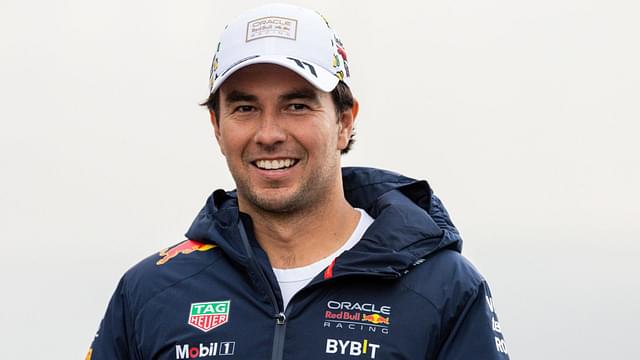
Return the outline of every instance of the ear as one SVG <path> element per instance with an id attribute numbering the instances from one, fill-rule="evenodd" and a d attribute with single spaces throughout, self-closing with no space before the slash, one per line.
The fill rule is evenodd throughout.
<path id="1" fill-rule="evenodd" d="M 339 120 L 338 146 L 338 150 L 344 150 L 347 146 L 354 130 L 355 121 L 358 114 L 359 108 L 359 103 L 355 98 L 354 100 L 352 108 L 342 113 Z"/>
<path id="2" fill-rule="evenodd" d="M 214 134 L 216 138 L 219 147 L 222 154 L 226 156 L 223 143 L 221 140 L 221 135 L 219 122 L 215 115 L 214 111 L 209 111 L 210 115 L 210 120 L 212 125 L 214 129 Z"/>

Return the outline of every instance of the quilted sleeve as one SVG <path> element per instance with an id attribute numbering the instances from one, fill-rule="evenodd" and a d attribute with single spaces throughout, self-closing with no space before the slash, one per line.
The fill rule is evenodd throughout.
<path id="1" fill-rule="evenodd" d="M 436 359 L 440 360 L 507 360 L 509 356 L 500 325 L 495 311 L 491 294 L 487 283 L 483 281 L 477 290 L 476 294 L 469 299 L 451 328 Z"/>
<path id="2" fill-rule="evenodd" d="M 121 279 L 110 301 L 104 317 L 101 322 L 97 333 L 94 339 L 85 360 L 127 360 L 140 359 L 135 343 L 133 321 L 125 292 L 124 279 Z"/>

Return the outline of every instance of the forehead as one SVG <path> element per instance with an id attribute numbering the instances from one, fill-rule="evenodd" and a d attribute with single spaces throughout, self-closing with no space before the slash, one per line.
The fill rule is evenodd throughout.
<path id="1" fill-rule="evenodd" d="M 220 87 L 220 93 L 223 94 L 233 91 L 240 91 L 258 94 L 279 93 L 289 91 L 292 89 L 303 89 L 314 92 L 320 97 L 324 94 L 329 94 L 318 89 L 299 75 L 292 71 L 283 67 L 272 64 L 254 64 L 241 69 L 232 74 Z"/>

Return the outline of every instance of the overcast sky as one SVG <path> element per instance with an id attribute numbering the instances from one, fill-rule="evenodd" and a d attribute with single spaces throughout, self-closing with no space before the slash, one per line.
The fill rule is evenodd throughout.
<path id="1" fill-rule="evenodd" d="M 382 167 L 428 181 L 448 208 L 465 241 L 464 252 L 489 280 L 512 359 L 640 359 L 636 344 L 640 317 L 640 276 L 639 167 L 640 76 L 639 5 L 633 1 L 557 0 L 521 1 L 508 0 L 406 1 L 338 1 L 291 1 L 323 12 L 342 39 L 349 54 L 354 92 L 361 104 L 355 149 L 343 158 L 345 165 Z M 206 111 L 197 105 L 207 97 L 209 68 L 220 31 L 236 14 L 265 2 L 188 0 L 32 1 L 0 0 L 0 223 L 2 295 L 0 311 L 1 358 L 64 359 L 83 358 L 120 276 L 139 260 L 179 241 L 206 198 L 215 188 L 234 188 L 225 163 L 216 146 Z"/>

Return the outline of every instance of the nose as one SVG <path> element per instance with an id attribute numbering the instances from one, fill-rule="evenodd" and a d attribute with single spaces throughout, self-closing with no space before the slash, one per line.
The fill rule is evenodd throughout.
<path id="1" fill-rule="evenodd" d="M 254 139 L 257 144 L 269 147 L 282 143 L 286 140 L 287 134 L 280 121 L 277 114 L 271 112 L 263 114 L 261 118 L 259 127 L 255 135 Z"/>

